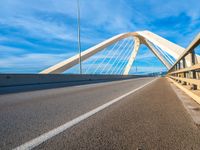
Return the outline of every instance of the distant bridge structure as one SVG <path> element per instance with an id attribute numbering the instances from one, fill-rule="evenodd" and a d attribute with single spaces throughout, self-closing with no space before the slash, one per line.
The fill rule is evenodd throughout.
<path id="1" fill-rule="evenodd" d="M 166 67 L 168 69 L 170 69 L 178 58 L 184 53 L 185 50 L 186 49 L 176 44 L 169 41 L 164 38 L 153 33 L 149 31 L 137 31 L 139 32 L 134 32 L 124 33 L 117 35 L 98 44 L 86 50 L 81 53 L 82 59 L 81 57 L 82 61 L 83 61 L 89 58 L 97 53 L 106 49 L 111 46 L 110 51 L 107 53 L 113 53 L 113 57 L 115 57 L 115 54 L 118 53 L 118 57 L 118 61 L 116 57 L 113 61 L 114 61 L 116 66 L 112 66 L 111 69 L 105 74 L 115 74 L 120 73 L 118 74 L 128 75 L 135 59 L 141 44 L 143 44 L 147 46 L 155 55 Z M 40 72 L 42 74 L 59 74 L 71 68 L 79 63 L 79 56 L 78 54 L 70 58 L 52 66 Z M 119 62 L 121 56 L 125 56 L 128 60 L 127 63 L 122 63 L 120 67 Z M 186 56 L 186 64 L 187 66 L 191 66 L 190 56 Z M 100 66 L 102 65 L 100 63 L 95 69 L 99 69 L 103 72 L 105 68 Z M 131 53 L 125 52 L 128 50 L 126 49 L 131 49 Z M 200 60 L 198 55 L 196 55 L 196 59 L 199 61 Z M 109 66 L 109 64 L 105 65 L 103 66 Z M 105 56 L 104 60 L 105 60 L 107 56 Z M 115 70 L 117 71 L 113 70 L 112 69 L 117 69 Z M 110 63 L 109 61 L 106 63 Z"/>

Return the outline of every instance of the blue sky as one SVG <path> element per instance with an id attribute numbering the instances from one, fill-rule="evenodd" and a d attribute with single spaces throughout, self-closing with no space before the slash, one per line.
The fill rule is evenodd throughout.
<path id="1" fill-rule="evenodd" d="M 77 47 L 77 39 L 76 0 L 6 0 L 0 0 L 0 73 L 9 73 L 13 72 L 20 73 L 36 73 L 62 60 L 69 58 L 78 52 Z M 166 1 L 152 0 L 80 0 L 81 10 L 81 31 L 82 51 L 98 43 L 119 33 L 142 30 L 148 30 L 166 38 L 167 39 L 184 47 L 186 47 L 200 30 L 200 8 L 198 4 L 198 0 L 179 0 L 181 1 L 170 0 Z M 164 70 L 164 66 L 144 47 L 142 47 L 135 63 L 142 72 L 148 68 L 149 70 L 154 71 Z M 131 71 L 134 72 L 134 66 Z"/>

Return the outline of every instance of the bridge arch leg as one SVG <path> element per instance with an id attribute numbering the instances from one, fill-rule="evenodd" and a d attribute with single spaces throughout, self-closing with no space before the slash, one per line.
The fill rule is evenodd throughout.
<path id="1" fill-rule="evenodd" d="M 125 68 L 123 75 L 128 75 L 130 71 L 131 68 L 136 56 L 140 46 L 140 41 L 138 37 L 134 37 L 134 42 L 135 40 L 134 47 L 134 48 L 132 52 L 128 62 Z"/>

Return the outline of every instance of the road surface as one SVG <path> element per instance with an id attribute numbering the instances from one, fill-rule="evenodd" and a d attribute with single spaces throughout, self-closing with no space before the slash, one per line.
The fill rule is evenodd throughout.
<path id="1" fill-rule="evenodd" d="M 112 101 L 132 91 L 132 93 L 119 99 L 120 100 L 80 122 L 45 141 L 45 142 L 35 147 L 35 149 L 135 149 L 139 148 L 144 149 L 199 149 L 200 145 L 200 129 L 194 125 L 190 117 L 187 113 L 166 79 L 162 78 L 152 82 L 144 87 L 142 86 L 155 79 L 153 78 L 141 78 L 135 79 L 95 84 L 61 88 L 19 93 L 2 95 L 0 97 L 0 145 L 1 149 L 10 149 L 25 145 L 25 143 L 34 139 L 41 140 L 40 136 L 47 132 L 55 129 L 86 113 Z M 137 87 L 143 87 L 140 89 Z"/>

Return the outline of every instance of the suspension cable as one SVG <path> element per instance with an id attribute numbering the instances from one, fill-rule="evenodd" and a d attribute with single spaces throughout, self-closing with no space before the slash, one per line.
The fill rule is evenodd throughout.
<path id="1" fill-rule="evenodd" d="M 101 62 L 102 63 L 99 63 L 94 72 L 94 74 L 95 74 L 97 70 L 98 70 L 101 65 L 102 64 L 103 64 L 106 59 L 107 59 L 109 55 L 119 42 L 119 41 L 115 43 L 113 47 L 109 50 L 108 51 L 108 52 L 104 58 Z"/>
<path id="2" fill-rule="evenodd" d="M 127 54 L 124 60 L 126 60 L 126 61 L 123 62 L 122 65 L 118 69 L 116 72 L 118 72 L 119 71 L 119 74 L 121 74 L 121 72 L 123 72 L 124 68 L 128 62 L 126 63 L 127 60 L 129 60 L 128 58 L 130 58 L 131 54 L 132 51 L 131 50 L 128 50 Z M 134 46 L 134 42 L 133 42 L 129 45 L 128 49 L 130 49 L 131 48 L 132 49 L 133 46 Z M 122 69 L 121 68 L 122 68 Z M 121 70 L 120 69 L 121 69 Z"/>
<path id="3" fill-rule="evenodd" d="M 166 51 L 163 51 L 170 60 L 171 60 L 171 61 L 173 65 L 174 61 Z M 159 48 L 159 47 L 158 46 L 158 48 Z"/>
<path id="4" fill-rule="evenodd" d="M 154 47 L 166 58 L 164 59 L 168 59 L 166 60 L 171 64 L 172 63 L 169 59 L 169 58 L 165 56 L 166 55 L 162 52 L 163 51 L 156 47 L 158 46 L 154 45 Z"/>
<path id="5" fill-rule="evenodd" d="M 114 66 L 118 59 L 121 55 L 122 54 L 124 49 L 127 45 L 129 42 L 129 40 L 127 40 L 127 43 L 126 41 L 125 46 L 123 46 L 122 50 L 120 49 L 121 50 L 117 56 L 114 60 L 112 64 L 111 62 L 111 67 L 109 69 L 106 73 L 110 71 L 110 70 L 114 70 L 112 68 L 112 66 Z M 111 74 L 110 72 L 109 74 Z M 121 47 L 120 46 L 120 48 L 121 48 Z"/>
<path id="6" fill-rule="evenodd" d="M 93 64 L 96 64 L 98 59 L 100 58 L 95 55 L 97 55 L 98 54 L 94 55 L 95 56 L 96 56 L 95 58 L 92 62 L 91 64 L 90 62 L 90 64 L 86 71 L 84 72 L 87 73 L 93 66 Z M 107 48 L 105 48 L 101 51 L 103 51 Z"/>
<path id="7" fill-rule="evenodd" d="M 104 67 L 101 72 L 104 72 L 105 68 L 109 65 L 111 61 L 116 54 L 119 49 L 124 43 L 126 40 L 127 39 L 123 39 L 123 40 L 117 48 L 118 49 L 114 50 L 114 52 L 112 56 Z M 109 68 L 110 68 L 110 67 L 109 66 Z M 106 72 L 107 74 L 107 71 Z"/>
<path id="8" fill-rule="evenodd" d="M 164 53 L 163 55 L 167 58 L 168 58 L 168 60 L 172 65 L 174 62 L 172 59 L 172 58 L 169 57 L 168 53 L 167 53 L 164 51 L 159 47 L 155 45 L 156 48 L 160 51 Z"/>
<path id="9" fill-rule="evenodd" d="M 120 71 L 119 72 L 120 75 L 121 73 L 124 69 L 124 68 L 128 62 L 126 64 L 126 62 L 127 61 L 131 54 L 131 50 L 130 52 L 128 51 L 127 55 L 124 60 L 125 60 L 126 60 L 126 61 L 124 61 L 123 62 L 116 72 Z M 133 46 L 133 42 L 129 47 L 128 49 Z M 122 69 L 121 70 L 121 68 L 122 68 Z"/>
<path id="10" fill-rule="evenodd" d="M 133 42 L 132 39 L 128 45 L 124 47 L 125 49 L 123 56 L 122 54 L 121 56 L 114 68 L 111 73 L 111 74 L 114 73 L 115 69 L 119 70 L 117 68 L 120 62 L 123 60 L 124 56 L 127 56 L 125 55 L 129 53 L 127 53 L 128 50 L 126 49 L 129 49 L 130 45 L 131 46 Z M 117 75 L 117 72 L 116 73 Z M 127 48 L 127 47 L 128 47 L 128 48 Z"/>

